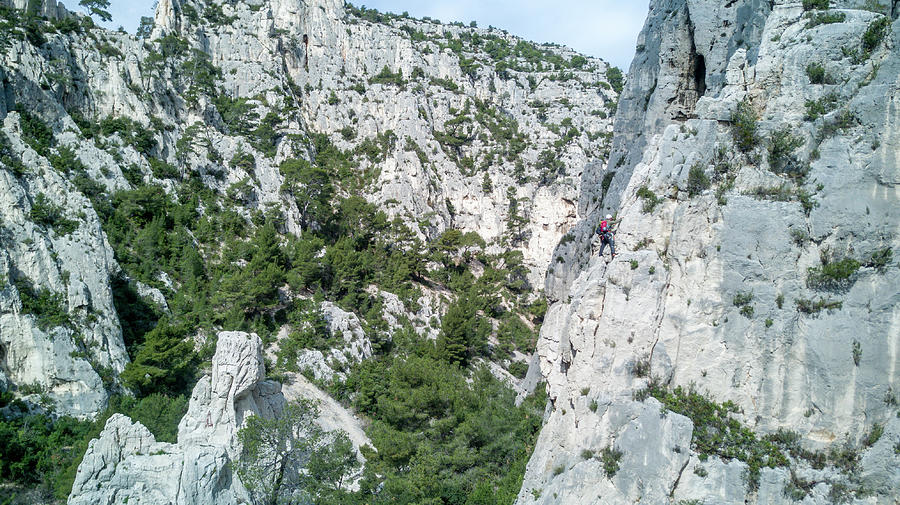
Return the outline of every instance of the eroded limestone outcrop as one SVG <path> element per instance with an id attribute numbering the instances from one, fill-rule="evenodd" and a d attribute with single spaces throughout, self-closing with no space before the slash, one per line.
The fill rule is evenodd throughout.
<path id="1" fill-rule="evenodd" d="M 654 0 L 619 110 L 614 150 L 608 170 L 587 175 L 583 194 L 600 195 L 603 178 L 615 170 L 603 203 L 581 202 L 595 216 L 580 223 L 554 254 L 567 260 L 548 276 L 547 291 L 552 300 L 537 347 L 553 407 L 530 462 L 518 503 L 832 503 L 843 502 L 895 504 L 900 481 L 896 445 L 900 440 L 900 419 L 897 414 L 900 273 L 894 259 L 878 261 L 900 246 L 897 166 L 900 59 L 895 47 L 899 26 L 889 13 L 863 9 L 864 2 L 832 2 L 828 14 L 841 22 L 813 23 L 799 2 Z M 782 449 L 788 461 L 753 471 L 746 457 L 709 456 L 694 445 L 700 426 L 641 395 L 653 377 L 662 387 L 689 386 L 716 403 L 734 402 L 734 417 L 760 440 L 779 433 L 781 443 L 794 436 L 807 453 Z M 592 229 L 600 213 L 617 213 L 619 256 L 611 262 L 591 252 Z M 743 152 L 736 144 L 735 114 L 742 109 L 757 127 L 752 142 Z M 841 280 L 823 273 L 825 264 L 844 261 L 853 272 Z M 600 471 L 606 449 L 621 452 L 615 472 Z M 863 34 L 887 23 L 880 43 L 863 48 Z M 820 466 L 811 452 L 848 451 Z"/>
<path id="2" fill-rule="evenodd" d="M 68 501 L 70 505 L 108 503 L 168 504 L 175 503 L 187 505 L 232 504 L 247 500 L 245 491 L 232 473 L 230 463 L 240 452 L 235 435 L 248 415 L 259 415 L 269 418 L 280 415 L 285 400 L 279 383 L 265 379 L 261 341 L 257 335 L 240 332 L 223 332 L 218 335 L 216 351 L 212 364 L 212 373 L 203 377 L 194 388 L 187 413 L 179 424 L 177 444 L 159 443 L 144 426 L 118 414 L 112 415 L 98 439 L 92 440 L 77 473 L 72 492 Z"/>

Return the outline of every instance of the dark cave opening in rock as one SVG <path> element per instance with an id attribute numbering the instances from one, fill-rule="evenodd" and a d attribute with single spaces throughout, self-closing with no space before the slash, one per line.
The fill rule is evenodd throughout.
<path id="1" fill-rule="evenodd" d="M 693 63 L 693 75 L 695 87 L 698 97 L 702 97 L 705 93 L 706 89 L 706 70 L 705 59 L 702 55 L 696 54 Z"/>

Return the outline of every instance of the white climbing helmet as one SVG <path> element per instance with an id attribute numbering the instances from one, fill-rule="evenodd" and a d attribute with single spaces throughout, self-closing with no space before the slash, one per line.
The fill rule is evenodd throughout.
<path id="1" fill-rule="evenodd" d="M 606 220 L 610 220 L 612 219 L 612 215 L 608 214 L 605 217 Z"/>

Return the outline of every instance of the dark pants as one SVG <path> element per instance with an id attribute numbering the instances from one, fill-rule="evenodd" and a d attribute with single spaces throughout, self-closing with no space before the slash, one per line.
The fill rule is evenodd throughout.
<path id="1" fill-rule="evenodd" d="M 606 245 L 609 244 L 612 256 L 615 256 L 615 249 L 614 240 L 611 234 L 605 234 L 601 236 L 601 244 L 599 254 L 601 256 L 603 255 Z"/>

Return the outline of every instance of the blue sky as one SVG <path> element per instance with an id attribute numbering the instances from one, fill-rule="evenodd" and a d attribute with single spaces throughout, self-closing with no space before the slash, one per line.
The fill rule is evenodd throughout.
<path id="1" fill-rule="evenodd" d="M 553 42 L 566 45 L 580 52 L 606 60 L 626 71 L 634 54 L 636 40 L 648 10 L 649 0 L 446 0 L 356 0 L 355 5 L 399 13 L 406 11 L 411 15 L 419 18 L 427 16 L 446 22 L 457 21 L 468 23 L 473 20 L 483 27 L 492 26 L 504 29 L 515 35 L 538 42 Z M 121 26 L 133 34 L 141 16 L 151 16 L 152 2 L 145 0 L 111 0 L 110 11 L 113 17 L 111 28 Z M 69 0 L 73 5 L 77 5 L 76 0 Z"/>

